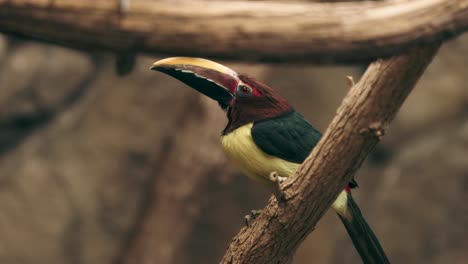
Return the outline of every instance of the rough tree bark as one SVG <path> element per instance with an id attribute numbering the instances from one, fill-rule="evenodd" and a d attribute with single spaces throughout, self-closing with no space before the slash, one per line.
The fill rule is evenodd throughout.
<path id="1" fill-rule="evenodd" d="M 73 47 L 105 49 L 124 54 L 131 54 L 139 52 L 197 56 L 247 60 L 282 62 L 369 62 L 373 59 L 401 52 L 418 43 L 427 43 L 453 37 L 468 28 L 468 0 L 403 0 L 351 3 L 291 3 L 236 1 L 179 1 L 176 5 L 170 1 L 155 2 L 132 0 L 128 10 L 119 9 L 116 1 L 45 1 L 0 0 L 0 31 L 36 38 Z"/>
<path id="2" fill-rule="evenodd" d="M 385 133 L 386 128 L 409 93 L 432 59 L 439 46 L 435 44 L 427 47 L 414 49 L 409 53 L 378 61 L 372 64 L 358 83 L 351 89 L 338 110 L 337 115 L 329 126 L 321 140 L 295 175 L 286 181 L 283 188 L 287 201 L 287 206 L 279 207 L 275 199 L 271 198 L 263 212 L 251 227 L 242 229 L 240 233 L 233 239 L 221 263 L 288 263 L 291 259 L 298 246 L 313 229 L 320 218 L 329 207 L 340 191 L 345 187 L 370 151 Z"/>

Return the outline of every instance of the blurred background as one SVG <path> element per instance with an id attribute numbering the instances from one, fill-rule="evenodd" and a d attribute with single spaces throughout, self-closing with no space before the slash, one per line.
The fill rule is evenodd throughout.
<path id="1" fill-rule="evenodd" d="M 244 215 L 265 205 L 270 194 L 244 176 L 225 159 L 218 137 L 227 119 L 215 102 L 203 97 L 178 81 L 147 69 L 158 57 L 138 56 L 134 69 L 126 76 L 117 76 L 115 68 L 115 58 L 112 54 L 86 52 L 0 35 L 0 263 L 10 264 L 203 263 L 218 263 L 230 240 L 244 224 Z M 393 263 L 466 263 L 468 243 L 468 149 L 468 36 L 464 35 L 444 45 L 402 108 L 384 140 L 369 157 L 357 176 L 360 186 L 355 196 L 364 214 L 375 231 Z M 347 91 L 345 75 L 352 75 L 357 81 L 365 66 L 346 67 L 276 64 L 246 64 L 220 61 L 237 71 L 254 76 L 275 88 L 323 132 Z M 360 263 L 360 259 L 340 222 L 333 212 L 329 212 L 301 246 L 294 259 L 294 264 L 313 263 Z"/>

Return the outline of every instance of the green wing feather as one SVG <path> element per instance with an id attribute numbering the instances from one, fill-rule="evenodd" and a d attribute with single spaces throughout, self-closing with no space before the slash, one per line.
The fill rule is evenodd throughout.
<path id="1" fill-rule="evenodd" d="M 260 121 L 255 123 L 251 131 L 253 140 L 261 150 L 270 155 L 295 163 L 302 163 L 310 153 L 321 137 L 321 133 L 317 130 L 301 115 L 295 111 L 292 111 L 284 115 L 274 118 Z"/>

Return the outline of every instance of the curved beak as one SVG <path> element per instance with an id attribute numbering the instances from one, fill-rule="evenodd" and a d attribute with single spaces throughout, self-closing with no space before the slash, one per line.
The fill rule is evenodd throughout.
<path id="1" fill-rule="evenodd" d="M 173 57 L 154 62 L 150 69 L 159 71 L 169 75 L 179 80 L 195 89 L 201 93 L 219 102 L 222 108 L 226 108 L 231 101 L 239 80 L 236 72 L 222 65 L 212 61 L 200 58 L 178 57 Z"/>

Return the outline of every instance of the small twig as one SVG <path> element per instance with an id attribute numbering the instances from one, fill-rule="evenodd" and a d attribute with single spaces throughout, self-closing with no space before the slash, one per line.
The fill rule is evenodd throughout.
<path id="1" fill-rule="evenodd" d="M 351 76 L 346 76 L 347 83 L 348 85 L 348 89 L 351 89 L 355 84 L 354 78 Z"/>
<path id="2" fill-rule="evenodd" d="M 254 220 L 261 214 L 262 210 L 251 210 L 250 214 L 249 214 L 244 217 L 245 224 L 248 228 Z"/>
<path id="3" fill-rule="evenodd" d="M 116 54 L 116 71 L 119 76 L 123 76 L 129 74 L 134 68 L 136 61 L 136 54 L 131 52 L 124 52 Z"/>
<path id="4" fill-rule="evenodd" d="M 386 131 L 388 125 L 384 125 L 383 123 L 379 122 L 373 122 L 366 128 L 360 130 L 359 133 L 362 135 L 367 136 L 365 135 L 370 135 L 376 138 L 380 141 L 382 140 L 384 135 L 385 135 Z"/>
<path id="5" fill-rule="evenodd" d="M 130 0 L 117 0 L 118 8 L 118 12 L 119 16 L 123 17 L 128 11 L 130 7 Z"/>
<path id="6" fill-rule="evenodd" d="M 274 183 L 275 187 L 273 191 L 274 196 L 275 196 L 277 201 L 280 206 L 283 206 L 286 202 L 286 200 L 284 192 L 282 191 L 281 184 L 286 178 L 285 177 L 281 177 L 276 171 L 272 171 L 269 176 L 269 180 L 273 183 Z"/>

